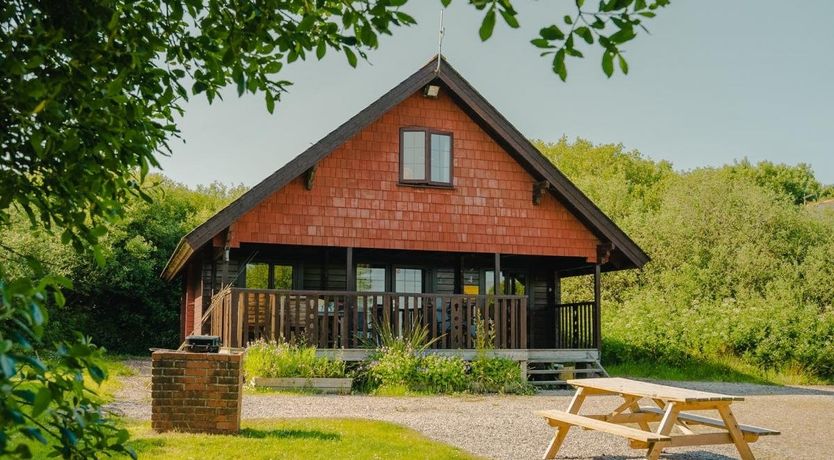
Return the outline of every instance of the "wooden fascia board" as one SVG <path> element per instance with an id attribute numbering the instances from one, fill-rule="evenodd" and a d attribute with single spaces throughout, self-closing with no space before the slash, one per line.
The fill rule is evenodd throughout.
<path id="1" fill-rule="evenodd" d="M 188 243 L 185 238 L 181 238 L 178 244 L 160 275 L 163 280 L 170 281 L 179 273 L 194 252 L 194 249 Z"/>

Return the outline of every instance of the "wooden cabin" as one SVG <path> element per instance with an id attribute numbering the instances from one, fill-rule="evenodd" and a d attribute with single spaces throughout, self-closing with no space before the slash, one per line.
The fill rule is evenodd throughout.
<path id="1" fill-rule="evenodd" d="M 472 354 L 479 315 L 494 324 L 496 351 L 520 361 L 593 362 L 600 360 L 600 273 L 642 267 L 650 258 L 521 134 L 444 59 L 439 56 L 181 239 L 161 276 L 183 281 L 182 334 L 208 333 L 221 336 L 224 347 L 242 347 L 257 338 L 305 340 L 325 351 L 336 349 L 346 359 L 360 359 L 383 322 L 399 333 L 417 324 L 426 326 L 432 337 L 441 337 L 432 347 L 440 353 Z M 595 295 L 581 302 L 562 303 L 560 285 L 563 278 L 586 276 Z"/>

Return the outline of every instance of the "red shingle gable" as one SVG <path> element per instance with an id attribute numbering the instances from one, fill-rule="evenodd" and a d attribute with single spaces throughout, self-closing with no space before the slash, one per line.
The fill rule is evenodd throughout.
<path id="1" fill-rule="evenodd" d="M 402 249 L 584 257 L 595 262 L 598 238 L 549 193 L 544 194 L 541 205 L 533 205 L 531 197 L 534 178 L 444 93 L 436 100 L 424 98 L 418 93 L 408 98 L 362 130 L 319 162 L 312 191 L 305 190 L 302 176 L 295 179 L 251 209 L 234 223 L 233 243 L 266 243 L 394 249 Z M 405 126 L 418 126 L 453 132 L 454 136 L 454 189 L 412 187 L 399 185 L 399 129 Z"/>

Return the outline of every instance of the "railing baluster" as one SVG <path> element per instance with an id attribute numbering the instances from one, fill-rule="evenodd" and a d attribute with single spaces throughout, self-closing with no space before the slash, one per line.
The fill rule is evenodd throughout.
<path id="1" fill-rule="evenodd" d="M 526 330 L 527 310 L 524 296 L 378 292 L 278 290 L 231 288 L 216 295 L 212 300 L 213 309 L 204 319 L 211 322 L 208 332 L 221 337 L 225 347 L 245 347 L 252 339 L 283 340 L 312 344 L 321 348 L 360 347 L 374 335 L 373 324 L 387 325 L 396 336 L 418 327 L 425 327 L 434 349 L 475 348 L 478 317 L 491 323 L 495 333 L 493 345 L 500 349 L 526 349 Z M 593 309 L 590 302 L 555 305 L 556 346 L 582 348 L 592 347 L 594 338 Z"/>

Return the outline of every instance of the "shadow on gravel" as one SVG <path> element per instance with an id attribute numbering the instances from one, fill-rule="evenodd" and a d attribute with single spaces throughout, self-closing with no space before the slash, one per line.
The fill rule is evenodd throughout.
<path id="1" fill-rule="evenodd" d="M 680 460 L 722 460 L 735 459 L 735 457 L 719 454 L 707 451 L 692 451 L 676 453 L 665 451 L 662 456 L 663 459 Z M 596 460 L 623 460 L 642 459 L 646 456 L 636 453 L 633 455 L 611 455 L 590 457 Z M 563 457 L 567 459 L 573 458 L 580 459 L 578 458 L 585 459 L 589 457 Z"/>

